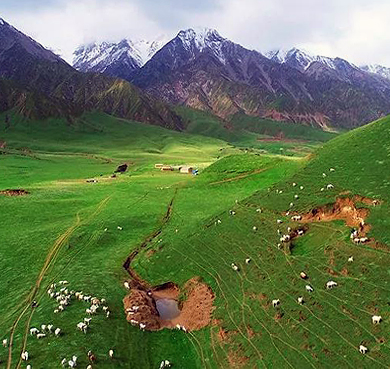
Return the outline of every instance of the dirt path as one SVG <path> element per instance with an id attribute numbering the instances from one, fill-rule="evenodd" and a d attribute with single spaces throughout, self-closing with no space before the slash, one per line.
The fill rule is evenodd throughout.
<path id="1" fill-rule="evenodd" d="M 37 296 L 43 279 L 48 270 L 54 263 L 61 249 L 78 227 L 82 224 L 79 214 L 77 212 L 75 223 L 71 226 L 61 235 L 57 239 L 47 255 L 43 266 L 38 276 L 33 288 L 25 300 L 26 306 L 19 315 L 12 326 L 11 331 L 8 354 L 7 369 L 11 369 L 12 359 L 13 340 L 16 329 L 20 321 L 28 310 L 30 307 L 31 309 L 30 315 L 27 321 L 26 328 L 23 337 L 23 343 L 21 352 L 25 351 L 27 342 L 29 324 L 32 318 L 35 309 L 31 307 L 31 304 Z M 101 201 L 95 211 L 84 223 L 88 222 L 100 212 L 110 199 L 110 196 Z M 20 357 L 16 367 L 18 369 L 21 367 L 21 358 Z"/>
<path id="2" fill-rule="evenodd" d="M 144 289 L 148 289 L 149 287 L 148 283 L 140 278 L 136 272 L 131 268 L 131 264 L 134 259 L 139 253 L 145 247 L 157 237 L 161 234 L 163 228 L 167 223 L 170 219 L 172 214 L 173 208 L 173 204 L 177 193 L 177 188 L 169 204 L 168 205 L 167 210 L 162 220 L 160 227 L 145 238 L 145 239 L 128 257 L 123 265 L 123 267 L 129 274 L 132 280 L 132 284 L 139 288 Z"/>
<path id="3" fill-rule="evenodd" d="M 270 168 L 265 168 L 261 169 L 258 169 L 251 172 L 247 172 L 232 178 L 225 179 L 220 181 L 210 183 L 210 185 L 214 185 L 231 182 L 243 179 L 256 174 L 260 173 L 269 169 Z"/>

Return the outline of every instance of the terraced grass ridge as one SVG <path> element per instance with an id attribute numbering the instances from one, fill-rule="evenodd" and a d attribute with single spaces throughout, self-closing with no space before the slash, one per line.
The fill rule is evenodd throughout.
<path id="1" fill-rule="evenodd" d="M 97 360 L 90 365 L 95 368 L 159 368 L 161 361 L 167 360 L 176 368 L 388 368 L 390 363 L 389 248 L 390 240 L 389 193 L 390 117 L 324 142 L 304 131 L 311 145 L 290 137 L 284 126 L 278 149 L 237 144 L 229 138 L 208 137 L 202 132 L 182 133 L 93 113 L 85 115 L 73 125 L 59 119 L 42 122 L 26 121 L 11 113 L 10 123 L 0 116 L 0 231 L 1 273 L 0 336 L 8 342 L 0 350 L 0 366 L 7 368 L 55 368 L 77 355 L 77 368 L 89 365 L 88 351 L 92 351 Z M 187 318 L 203 316 L 202 327 L 189 326 L 185 329 L 151 329 L 130 323 L 130 313 L 141 314 L 135 309 L 126 312 L 123 301 L 134 293 L 145 294 L 138 310 L 145 309 L 148 293 L 158 295 L 154 287 L 164 285 L 174 295 Z M 199 176 L 155 169 L 156 164 L 187 165 L 199 168 Z M 212 294 L 212 309 L 201 299 L 194 299 L 189 281 Z M 85 311 L 92 303 L 75 297 L 76 293 L 100 299 L 99 311 L 91 316 Z M 42 324 L 62 329 L 58 336 L 47 331 L 41 340 L 29 332 L 32 326 L 42 331 Z M 66 288 L 72 297 L 61 313 L 54 295 Z M 91 320 L 85 334 L 75 326 L 89 316 Z M 112 177 L 114 170 L 125 162 L 129 171 Z M 368 238 L 363 242 L 353 242 L 350 236 L 352 228 L 356 228 L 356 238 Z M 382 316 L 380 324 L 372 324 L 372 315 Z M 28 362 L 21 361 L 21 351 L 29 352 Z M 338 283 L 332 290 L 325 287 L 330 280 Z M 359 352 L 360 344 L 368 348 L 366 355 Z M 287 243 L 279 239 L 284 235 L 291 236 Z M 256 132 L 250 140 L 261 138 Z"/>

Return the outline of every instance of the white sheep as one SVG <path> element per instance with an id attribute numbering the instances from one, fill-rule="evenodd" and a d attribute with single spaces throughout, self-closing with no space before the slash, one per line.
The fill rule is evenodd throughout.
<path id="1" fill-rule="evenodd" d="M 257 213 L 262 213 L 262 209 L 259 208 L 257 209 L 256 210 Z"/>
<path id="2" fill-rule="evenodd" d="M 366 354 L 368 350 L 368 348 L 363 345 L 360 345 L 359 348 L 359 352 L 362 354 Z"/>
<path id="3" fill-rule="evenodd" d="M 299 195 L 295 194 L 294 197 L 295 199 L 299 199 Z"/>
<path id="4" fill-rule="evenodd" d="M 84 318 L 84 323 L 88 325 L 90 324 L 91 320 L 91 318 Z"/>
<path id="5" fill-rule="evenodd" d="M 52 333 L 53 326 L 54 325 L 50 324 L 48 326 L 47 324 L 47 329 L 49 333 Z"/>
<path id="6" fill-rule="evenodd" d="M 42 324 L 41 327 L 42 332 L 45 332 L 47 327 L 45 324 Z"/>
<path id="7" fill-rule="evenodd" d="M 245 259 L 245 263 L 248 264 L 250 264 L 251 260 L 252 259 L 248 257 L 248 258 Z"/>
<path id="8" fill-rule="evenodd" d="M 64 368 L 67 362 L 67 359 L 65 358 L 63 358 L 61 362 L 61 364 Z"/>
<path id="9" fill-rule="evenodd" d="M 54 332 L 55 336 L 58 336 L 56 337 L 60 336 L 61 332 L 61 329 L 60 328 L 56 328 Z"/>
<path id="10" fill-rule="evenodd" d="M 329 184 L 325 187 L 329 190 L 334 188 L 334 185 L 330 184 Z"/>
<path id="11" fill-rule="evenodd" d="M 21 354 L 21 356 L 22 360 L 27 361 L 29 359 L 29 355 L 28 351 L 23 351 Z"/>
<path id="12" fill-rule="evenodd" d="M 231 266 L 234 271 L 239 271 L 239 267 L 234 263 L 232 263 Z"/>
<path id="13" fill-rule="evenodd" d="M 111 348 L 109 351 L 109 357 L 112 358 L 113 358 L 114 354 L 114 352 Z"/>
<path id="14" fill-rule="evenodd" d="M 307 292 L 313 292 L 314 290 L 310 285 L 306 285 L 305 288 Z"/>
<path id="15" fill-rule="evenodd" d="M 30 335 L 35 335 L 39 333 L 39 330 L 36 328 L 34 327 L 30 329 Z"/>
<path id="16" fill-rule="evenodd" d="M 254 225 L 252 229 L 254 230 L 252 231 L 257 231 L 257 227 L 255 226 Z"/>
<path id="17" fill-rule="evenodd" d="M 35 336 L 39 339 L 46 337 L 46 334 L 44 333 L 39 333 Z"/>
<path id="18" fill-rule="evenodd" d="M 353 262 L 354 261 L 354 257 L 352 256 L 351 256 L 348 258 L 348 262 Z"/>
<path id="19" fill-rule="evenodd" d="M 3 339 L 2 342 L 3 347 L 7 347 L 8 343 L 8 339 Z"/>
<path id="20" fill-rule="evenodd" d="M 297 300 L 300 305 L 303 305 L 304 301 L 303 297 L 298 297 L 298 299 Z"/>
<path id="21" fill-rule="evenodd" d="M 300 186 L 300 190 L 303 190 L 304 188 L 304 186 Z"/>
<path id="22" fill-rule="evenodd" d="M 126 289 L 130 289 L 130 286 L 128 282 L 126 281 L 124 282 L 124 286 Z"/>
<path id="23" fill-rule="evenodd" d="M 31 364 L 27 365 L 26 369 L 31 369 L 33 367 L 30 365 Z"/>
<path id="24" fill-rule="evenodd" d="M 278 299 L 274 299 L 273 301 L 272 299 L 272 304 L 274 308 L 278 306 L 279 304 L 280 306 L 280 300 Z"/>
<path id="25" fill-rule="evenodd" d="M 146 324 L 142 323 L 140 323 L 140 329 L 143 330 L 146 328 Z"/>
<path id="26" fill-rule="evenodd" d="M 124 229 L 120 226 L 117 226 L 118 231 L 119 230 L 123 230 Z"/>
<path id="27" fill-rule="evenodd" d="M 331 280 L 332 281 L 328 281 L 326 284 L 326 287 L 327 289 L 331 289 L 337 286 L 338 284 L 335 282 Z"/>
<path id="28" fill-rule="evenodd" d="M 76 367 L 76 363 L 71 360 L 69 360 L 68 363 L 69 367 L 72 368 Z"/>
<path id="29" fill-rule="evenodd" d="M 378 324 L 382 321 L 382 317 L 377 315 L 373 315 L 375 316 L 372 316 L 372 323 L 375 324 L 373 325 Z"/>
<path id="30" fill-rule="evenodd" d="M 294 187 L 297 185 L 295 182 L 291 185 Z"/>

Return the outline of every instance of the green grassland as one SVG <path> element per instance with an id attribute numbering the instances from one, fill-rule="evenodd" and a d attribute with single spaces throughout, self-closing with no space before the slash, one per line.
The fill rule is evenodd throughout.
<path id="1" fill-rule="evenodd" d="M 328 142 L 312 158 L 266 154 L 255 146 L 249 152 L 226 137 L 209 137 L 196 130 L 180 133 L 93 113 L 72 124 L 64 121 L 29 122 L 12 115 L 11 128 L 0 122 L 0 139 L 8 143 L 0 158 L 0 189 L 22 188 L 30 192 L 29 196 L 15 197 L 0 196 L 0 268 L 1 274 L 0 337 L 9 337 L 13 324 L 20 318 L 15 330 L 11 367 L 16 368 L 25 336 L 33 368 L 58 368 L 62 358 L 77 354 L 80 367 L 87 367 L 86 351 L 92 350 L 97 354 L 99 368 L 158 368 L 162 359 L 169 359 L 176 368 L 226 368 L 230 367 L 301 368 L 388 367 L 390 355 L 388 322 L 390 317 L 388 250 L 350 244 L 348 227 L 342 222 L 311 224 L 306 235 L 298 239 L 289 254 L 278 249 L 277 219 L 284 219 L 283 230 L 291 223 L 281 214 L 294 202 L 294 211 L 306 211 L 316 206 L 333 202 L 339 193 L 346 191 L 382 200 L 381 206 L 370 209 L 371 236 L 385 245 L 390 243 L 388 178 L 383 174 L 389 171 L 389 118 L 340 136 Z M 172 215 L 157 239 L 152 239 L 132 264 L 141 277 L 153 284 L 171 281 L 182 286 L 190 277 L 199 276 L 212 287 L 216 297 L 212 325 L 196 332 L 171 331 L 144 332 L 126 323 L 122 300 L 126 293 L 122 283 L 128 276 L 122 266 L 127 256 L 161 225 L 168 206 L 173 199 Z M 86 303 L 74 302 L 63 313 L 54 314 L 55 303 L 45 292 L 50 283 L 63 279 L 70 281 L 69 288 L 106 298 L 111 311 L 109 319 L 101 315 L 93 318 L 90 331 L 86 335 L 76 330 L 76 325 L 85 315 Z M 25 334 L 27 327 L 50 323 L 62 328 L 63 334 L 60 338 L 48 337 L 40 340 Z M 190 164 L 202 169 L 198 177 L 154 170 L 154 163 Z M 308 273 L 315 292 L 308 296 L 298 275 L 302 269 Z M 116 166 L 125 162 L 130 164 L 129 171 L 113 179 L 109 178 Z M 385 321 L 378 326 L 372 326 L 370 318 L 376 306 Z M 340 285 L 330 292 L 323 288 L 328 279 L 335 279 Z M 29 296 L 35 286 L 38 308 L 31 310 Z M 8 350 L 0 348 L 0 367 L 6 367 Z M 364 358 L 356 349 L 361 342 L 371 349 Z M 269 305 L 273 298 L 281 298 L 281 307 L 277 312 Z M 321 192 L 320 188 L 329 183 L 334 184 L 335 190 Z M 302 307 L 295 302 L 300 294 L 308 302 Z M 234 272 L 230 266 L 233 261 L 241 267 L 240 273 Z M 318 143 L 317 138 L 305 150 L 310 153 Z M 293 181 L 305 187 L 300 191 L 290 185 Z M 356 262 L 347 265 L 347 258 L 353 254 Z M 115 352 L 114 360 L 107 358 L 111 347 Z M 86 178 L 98 178 L 98 183 L 86 183 Z M 226 339 L 220 340 L 218 333 L 225 331 Z M 249 266 L 244 263 L 245 257 L 253 259 Z M 39 278 L 48 256 L 50 261 Z M 292 201 L 297 190 L 301 198 Z M 229 215 L 229 209 L 235 209 L 236 215 Z M 337 170 L 330 174 L 330 166 Z"/>

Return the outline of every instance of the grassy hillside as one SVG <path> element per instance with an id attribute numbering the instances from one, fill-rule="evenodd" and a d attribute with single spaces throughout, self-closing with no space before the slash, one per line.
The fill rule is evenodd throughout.
<path id="1" fill-rule="evenodd" d="M 149 247 L 158 251 L 148 257 L 146 253 L 136 259 L 136 270 L 146 279 L 156 284 L 172 280 L 182 286 L 192 275 L 199 275 L 211 286 L 216 295 L 213 325 L 207 330 L 194 333 L 202 368 L 240 367 L 289 368 L 387 368 L 389 363 L 390 313 L 388 298 L 390 240 L 388 179 L 384 174 L 389 171 L 389 159 L 390 117 L 341 136 L 327 143 L 311 161 L 288 179 L 283 179 L 277 186 L 267 181 L 267 173 L 260 181 L 254 178 L 259 190 L 255 195 L 229 204 L 224 210 L 188 233 L 180 230 L 187 225 L 178 205 L 169 224 L 160 236 L 164 243 L 163 247 L 152 241 Z M 284 213 L 289 210 L 294 214 L 303 214 L 325 204 L 333 204 L 338 197 L 352 198 L 356 195 L 364 196 L 381 201 L 378 206 L 369 205 L 365 200 L 357 200 L 354 206 L 370 213 L 365 222 L 371 227 L 367 235 L 371 239 L 367 244 L 355 245 L 349 238 L 351 227 L 341 220 L 325 222 L 295 223 Z M 305 234 L 279 249 L 278 229 L 286 235 L 288 226 L 305 228 Z M 220 173 L 227 175 L 238 161 L 234 156 L 232 165 L 223 166 L 224 159 L 208 168 L 204 173 Z M 381 315 L 383 322 L 375 327 L 370 320 L 374 314 Z M 228 192 L 234 182 L 220 182 L 221 192 Z M 337 281 L 338 286 L 330 291 L 324 287 L 329 280 Z M 370 349 L 366 355 L 359 354 L 358 347 L 362 344 Z M 281 306 L 275 309 L 270 302 L 280 298 Z M 299 275 L 302 270 L 309 276 L 307 281 L 301 279 Z M 239 266 L 239 273 L 231 268 L 231 262 Z M 306 284 L 313 287 L 314 293 L 306 292 Z M 306 303 L 299 305 L 297 299 L 301 295 Z M 330 183 L 335 188 L 320 191 Z M 251 180 L 247 178 L 241 184 L 241 188 Z M 244 262 L 247 257 L 252 258 L 249 265 Z M 229 209 L 235 210 L 235 215 L 229 215 Z M 277 224 L 277 219 L 283 220 L 282 224 Z"/>
<path id="2" fill-rule="evenodd" d="M 59 366 L 62 358 L 77 354 L 80 367 L 87 366 L 86 352 L 92 349 L 98 358 L 98 367 L 105 368 L 121 367 L 157 368 L 161 360 L 169 358 L 177 368 L 194 368 L 203 366 L 197 342 L 205 349 L 209 348 L 209 328 L 190 335 L 177 331 L 143 332 L 127 323 L 125 319 L 122 300 L 127 292 L 123 287 L 123 282 L 128 276 L 122 266 L 127 256 L 144 241 L 147 236 L 160 227 L 169 203 L 174 199 L 174 214 L 169 227 L 180 221 L 180 236 L 191 235 L 237 200 L 241 201 L 262 188 L 266 188 L 295 172 L 305 161 L 245 153 L 224 142 L 216 139 L 170 131 L 157 127 L 122 120 L 96 113 L 86 115 L 72 125 L 60 120 L 41 122 L 27 121 L 12 114 L 6 125 L 4 116 L 0 116 L 0 140 L 4 142 L 0 157 L 2 172 L 0 179 L 0 190 L 21 189 L 28 191 L 29 195 L 17 197 L 0 196 L 1 221 L 0 231 L 2 235 L 0 267 L 2 271 L 0 318 L 0 336 L 9 339 L 13 332 L 12 368 L 17 366 L 22 347 L 26 347 L 30 354 L 32 367 L 51 368 Z M 111 313 L 108 319 L 101 314 L 94 317 L 88 334 L 77 331 L 76 324 L 84 318 L 87 304 L 74 301 L 63 313 L 54 314 L 56 304 L 45 292 L 52 281 L 69 280 L 69 288 L 106 299 Z M 153 168 L 155 163 L 176 164 L 190 164 L 202 169 L 216 161 L 219 156 L 225 158 L 196 177 L 171 172 L 165 173 Z M 39 340 L 28 334 L 28 328 L 52 323 L 63 330 L 60 339 L 52 336 Z M 154 274 L 150 281 L 159 279 L 180 281 L 188 272 L 176 276 L 172 273 L 179 265 L 167 265 L 162 274 Z M 130 164 L 129 171 L 115 178 L 109 178 L 114 169 L 124 162 Z M 7 348 L 1 348 L 0 357 L 2 364 L 8 363 Z M 114 349 L 115 357 L 113 361 L 108 358 L 108 349 Z M 86 183 L 87 178 L 96 178 L 99 183 Z M 32 299 L 39 303 L 36 309 L 31 308 Z M 191 276 L 201 275 L 201 269 Z"/>

